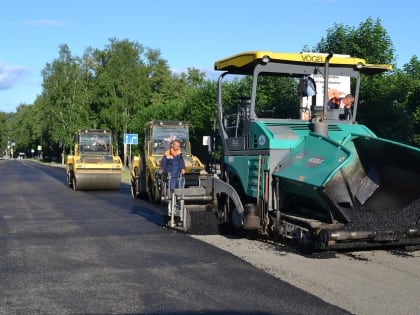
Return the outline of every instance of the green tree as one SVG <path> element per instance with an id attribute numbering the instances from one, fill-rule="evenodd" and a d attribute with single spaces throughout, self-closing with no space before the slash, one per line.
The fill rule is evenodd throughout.
<path id="1" fill-rule="evenodd" d="M 204 98 L 199 99 L 195 98 L 197 91 L 201 91 L 206 84 L 205 79 L 205 74 L 194 68 L 189 68 L 186 73 L 165 75 L 163 79 L 167 84 L 161 84 L 161 88 L 156 89 L 153 95 L 157 95 L 154 99 L 154 103 L 149 106 L 137 114 L 133 121 L 132 130 L 139 134 L 140 143 L 139 147 L 143 147 L 144 127 L 146 122 L 152 120 L 186 120 L 190 122 L 192 127 L 191 132 L 192 142 L 197 143 L 194 130 L 196 125 L 203 127 L 203 131 L 209 124 L 203 122 L 199 116 L 204 117 L 206 121 L 214 115 L 209 116 L 208 108 L 204 109 L 200 107 L 203 103 L 208 104 Z M 212 108 L 211 113 L 213 114 L 214 110 L 214 104 L 215 92 L 212 96 L 214 100 L 209 104 Z M 200 113 L 202 109 L 202 115 L 195 116 L 195 114 Z"/>
<path id="2" fill-rule="evenodd" d="M 209 135 L 214 125 L 217 85 L 215 81 L 205 79 L 205 74 L 198 69 L 188 68 L 186 72 L 176 74 L 171 72 L 167 61 L 162 58 L 159 50 L 147 48 L 135 41 L 111 39 L 103 50 L 88 47 L 81 57 L 73 57 L 67 44 L 59 46 L 59 57 L 47 64 L 42 72 L 43 78 L 43 90 L 32 105 L 24 104 L 11 114 L 0 113 L 0 133 L 2 150 L 7 143 L 7 137 L 14 137 L 25 151 L 40 144 L 47 151 L 57 154 L 71 145 L 73 132 L 81 128 L 108 128 L 119 134 L 121 143 L 123 133 L 138 133 L 141 142 L 144 135 L 144 124 L 151 119 L 188 120 L 191 124 L 191 138 L 194 150 L 200 150 L 202 135 Z M 401 70 L 397 69 L 383 75 L 362 78 L 358 120 L 369 127 L 379 136 L 411 144 L 420 145 L 420 84 L 419 79 L 420 61 L 414 56 Z M 321 40 L 312 50 L 320 52 L 330 52 L 364 58 L 369 63 L 395 63 L 394 50 L 391 40 L 379 19 L 368 18 L 357 27 L 334 23 Z M 297 83 L 295 79 L 260 77 L 261 87 L 258 91 L 256 109 L 258 117 L 270 115 L 286 118 L 295 118 L 299 116 L 297 100 Z M 224 82 L 223 107 L 228 112 L 230 107 L 236 111 L 241 97 L 250 95 L 250 77 L 240 76 Z M 305 45 L 305 52 L 311 50 Z"/>
<path id="3" fill-rule="evenodd" d="M 151 49 L 147 49 L 145 55 L 146 57 L 145 64 L 146 62 L 147 80 L 151 90 L 151 95 L 150 104 L 155 105 L 159 105 L 173 102 L 173 100 L 177 98 L 178 94 L 177 87 L 174 83 L 176 79 L 172 74 L 166 60 L 162 59 L 161 54 L 159 50 Z"/>
<path id="4" fill-rule="evenodd" d="M 391 40 L 387 32 L 381 23 L 381 21 L 378 17 L 374 22 L 372 18 L 368 18 L 365 22 L 360 23 L 358 28 L 352 27 L 346 25 L 334 23 L 332 28 L 327 29 L 326 37 L 321 38 L 320 42 L 315 46 L 314 50 L 318 52 L 341 54 L 347 54 L 352 56 L 366 59 L 370 63 L 394 63 L 395 59 L 394 54 L 395 50 Z"/>
<path id="5" fill-rule="evenodd" d="M 418 62 L 415 57 L 405 68 L 405 73 L 397 69 L 387 73 L 370 77 L 363 75 L 361 89 L 360 101 L 358 113 L 358 120 L 369 127 L 379 136 L 409 144 L 415 144 L 415 134 L 418 124 L 416 116 L 416 102 L 413 97 L 416 84 L 415 75 L 418 75 Z M 383 63 L 395 65 L 395 50 L 387 32 L 382 25 L 379 18 L 374 21 L 370 18 L 360 24 L 358 28 L 350 27 L 346 25 L 335 23 L 333 27 L 327 30 L 327 34 L 316 46 L 314 50 L 320 52 L 331 52 L 341 54 L 346 54 L 356 57 L 363 58 L 369 63 L 379 64 Z"/>
<path id="6" fill-rule="evenodd" d="M 194 153 L 204 159 L 208 160 L 210 158 L 207 156 L 208 148 L 202 145 L 202 140 L 203 136 L 211 136 L 214 127 L 216 96 L 216 82 L 208 80 L 202 81 L 196 86 L 191 86 L 191 90 L 188 97 L 185 102 L 184 113 L 184 119 L 189 121 L 191 126 L 190 131 L 190 140 Z"/>
<path id="7" fill-rule="evenodd" d="M 403 66 L 403 70 L 407 77 L 409 82 L 399 82 L 401 90 L 406 93 L 406 110 L 408 114 L 412 116 L 413 120 L 413 144 L 420 147 L 420 62 L 417 57 L 418 56 L 413 56 L 409 62 Z"/>
<path id="8" fill-rule="evenodd" d="M 59 58 L 47 65 L 42 72 L 43 76 L 43 90 L 42 97 L 43 101 L 38 103 L 40 107 L 43 106 L 42 111 L 44 115 L 43 119 L 44 127 L 43 134 L 51 141 L 57 144 L 63 149 L 71 144 L 72 135 L 78 128 L 88 127 L 89 123 L 89 99 L 85 95 L 90 83 L 91 78 L 87 69 L 81 67 L 82 62 L 80 58 L 73 58 L 67 45 L 60 45 Z"/>
<path id="9" fill-rule="evenodd" d="M 126 133 L 130 121 L 135 114 L 151 104 L 151 98 L 152 94 L 151 85 L 149 78 L 153 76 L 152 72 L 146 64 L 146 49 L 141 45 L 135 42 L 131 42 L 127 40 L 119 41 L 115 39 L 111 39 L 109 44 L 103 51 L 95 50 L 94 57 L 98 65 L 95 70 L 96 80 L 97 78 L 96 95 L 98 104 L 96 108 L 100 114 L 102 119 L 102 123 L 119 133 Z"/>
<path id="10" fill-rule="evenodd" d="M 97 102 L 95 107 L 101 119 L 101 125 L 111 129 L 116 133 L 120 135 L 120 141 L 124 133 L 128 133 L 131 120 L 146 107 L 150 105 L 151 93 L 151 86 L 148 77 L 149 72 L 145 63 L 144 47 L 137 43 L 126 40 L 120 41 L 116 39 L 111 39 L 109 45 L 102 51 L 96 50 L 93 55 L 97 65 L 95 71 L 96 83 L 95 94 Z M 124 145 L 124 162 L 127 158 L 127 149 Z"/>
<path id="11" fill-rule="evenodd" d="M 7 131 L 7 114 L 4 112 L 0 112 L 0 156 L 3 156 L 7 146 L 7 136 L 8 138 Z"/>
<path id="12" fill-rule="evenodd" d="M 403 84 L 407 84 L 407 76 L 397 70 L 394 74 L 369 78 L 369 84 L 363 86 L 361 93 L 362 99 L 359 108 L 359 122 L 366 125 L 371 129 L 379 136 L 393 140 L 403 142 L 408 144 L 412 144 L 413 126 L 412 116 L 407 112 L 406 103 L 407 94 Z"/>
<path id="13" fill-rule="evenodd" d="M 33 126 L 32 119 L 32 107 L 26 104 L 22 104 L 17 107 L 16 113 L 12 114 L 9 120 L 9 128 L 13 137 L 16 146 L 15 148 L 16 152 L 23 152 L 29 155 L 31 148 L 33 144 L 31 135 Z"/>
<path id="14" fill-rule="evenodd" d="M 294 118 L 299 118 L 299 108 L 297 88 L 297 82 L 294 78 L 280 77 L 267 77 L 261 76 L 259 79 L 260 88 L 258 89 L 256 109 L 259 111 L 258 116 L 263 117 Z"/>

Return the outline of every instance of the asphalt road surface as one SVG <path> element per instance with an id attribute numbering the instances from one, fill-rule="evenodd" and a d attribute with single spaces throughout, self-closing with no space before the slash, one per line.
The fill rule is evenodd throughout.
<path id="1" fill-rule="evenodd" d="M 122 184 L 120 191 L 76 192 L 66 186 L 64 169 L 44 166 L 29 160 L 0 160 L 0 314 L 236 314 L 350 314 L 344 310 L 273 276 L 238 257 L 203 241 L 162 227 L 161 218 L 155 206 L 142 200 L 132 200 L 128 185 Z"/>

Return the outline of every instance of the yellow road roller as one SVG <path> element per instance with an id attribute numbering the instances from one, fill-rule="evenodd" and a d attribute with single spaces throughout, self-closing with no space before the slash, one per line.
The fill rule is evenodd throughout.
<path id="1" fill-rule="evenodd" d="M 121 176 L 123 165 L 121 159 L 116 153 L 112 140 L 112 132 L 108 130 L 88 129 L 90 130 L 78 130 L 74 136 L 74 153 L 69 155 L 67 159 L 66 169 L 67 185 L 75 190 L 120 190 Z"/>

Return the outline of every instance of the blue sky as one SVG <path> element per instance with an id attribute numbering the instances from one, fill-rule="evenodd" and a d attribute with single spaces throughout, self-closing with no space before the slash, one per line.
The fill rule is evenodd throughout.
<path id="1" fill-rule="evenodd" d="M 193 67 L 211 74 L 215 61 L 243 51 L 256 50 L 268 50 L 280 52 L 298 52 L 306 45 L 310 48 L 317 44 L 335 22 L 356 28 L 369 17 L 375 20 L 379 18 L 391 39 L 396 51 L 398 67 L 408 62 L 413 55 L 420 57 L 420 43 L 416 35 L 415 27 L 420 9 L 420 2 L 408 0 L 386 2 L 378 0 L 267 0 L 261 1 L 239 0 L 157 0 L 150 1 L 137 0 L 73 0 L 69 1 L 51 0 L 1 0 L 0 37 L 2 41 L 0 52 L 0 112 L 14 112 L 19 104 L 32 104 L 42 91 L 42 79 L 41 72 L 47 64 L 58 58 L 59 45 L 67 44 L 73 56 L 81 56 L 87 47 L 103 49 L 108 45 L 111 38 L 134 41 L 146 47 L 160 50 L 163 57 L 175 73 Z"/>

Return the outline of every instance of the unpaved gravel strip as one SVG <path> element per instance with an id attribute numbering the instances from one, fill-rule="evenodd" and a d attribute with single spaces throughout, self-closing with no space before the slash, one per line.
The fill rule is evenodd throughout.
<path id="1" fill-rule="evenodd" d="M 400 253 L 396 252 L 379 250 L 356 252 L 344 254 L 336 254 L 333 258 L 323 259 L 305 257 L 282 245 L 275 245 L 242 238 L 213 235 L 193 235 L 193 237 L 229 252 L 272 275 L 320 298 L 330 303 L 343 308 L 355 314 L 364 315 L 381 315 L 385 314 L 404 315 L 420 314 L 420 251 Z"/>

